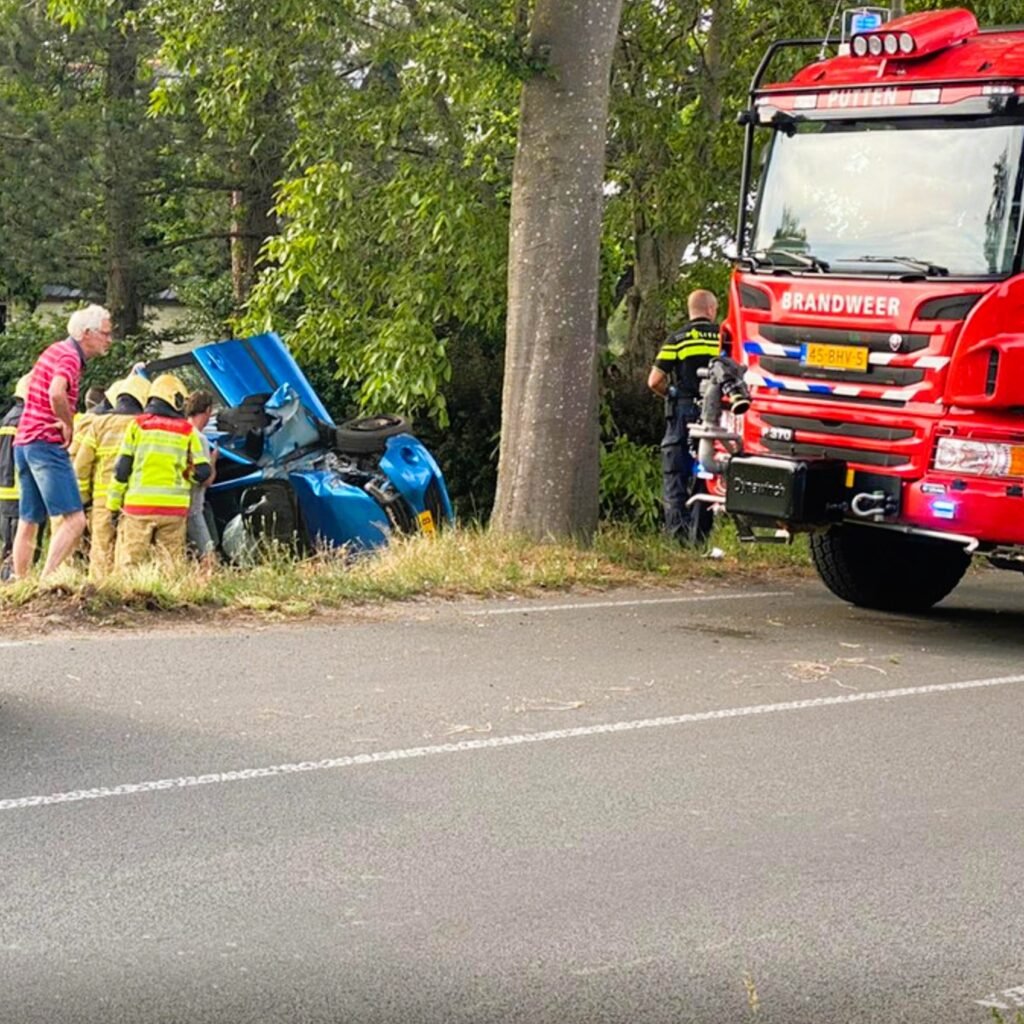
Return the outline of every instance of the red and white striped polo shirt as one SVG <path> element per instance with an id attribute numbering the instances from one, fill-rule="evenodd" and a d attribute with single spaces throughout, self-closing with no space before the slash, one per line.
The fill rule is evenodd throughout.
<path id="1" fill-rule="evenodd" d="M 59 444 L 64 443 L 58 420 L 50 404 L 49 389 L 54 376 L 62 376 L 68 381 L 68 398 L 72 411 L 76 408 L 81 375 L 85 360 L 80 346 L 71 337 L 52 344 L 41 354 L 31 372 L 27 398 L 14 441 L 14 445 L 25 445 L 39 440 Z"/>

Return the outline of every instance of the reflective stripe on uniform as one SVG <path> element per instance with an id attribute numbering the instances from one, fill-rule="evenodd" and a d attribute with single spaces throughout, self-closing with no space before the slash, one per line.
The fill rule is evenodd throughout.
<path id="1" fill-rule="evenodd" d="M 132 420 L 127 429 L 117 457 L 131 460 L 129 479 L 124 484 L 115 479 L 111 481 L 107 497 L 107 506 L 113 509 L 124 508 L 125 513 L 180 515 L 186 514 L 191 502 L 192 483 L 183 476 L 188 466 L 205 464 L 209 461 L 203 452 L 198 434 L 189 422 L 150 414 L 144 414 Z"/>
<path id="2" fill-rule="evenodd" d="M 717 341 L 713 343 L 702 339 L 694 341 L 688 341 L 676 344 L 664 346 L 657 355 L 657 360 L 673 361 L 680 360 L 696 356 L 705 356 L 714 357 L 718 355 L 720 350 Z"/>
<path id="3" fill-rule="evenodd" d="M 0 486 L 0 501 L 18 501 L 20 493 L 17 470 L 15 469 L 13 475 L 13 482 L 8 486 Z M 7 436 L 13 438 L 16 434 L 17 426 L 0 426 L 0 436 Z"/>

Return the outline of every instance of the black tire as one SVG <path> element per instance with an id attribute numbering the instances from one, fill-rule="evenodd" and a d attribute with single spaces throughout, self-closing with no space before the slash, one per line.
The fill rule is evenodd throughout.
<path id="1" fill-rule="evenodd" d="M 380 415 L 360 418 L 347 421 L 335 429 L 335 447 L 339 452 L 347 454 L 366 454 L 381 453 L 385 450 L 387 441 L 390 437 L 410 431 L 410 424 L 402 417 L 391 414 Z"/>
<path id="2" fill-rule="evenodd" d="M 971 558 L 962 548 L 947 542 L 924 539 L 876 528 L 841 525 L 811 536 L 810 544 L 812 559 L 821 578 L 830 591 L 838 597 L 861 607 L 897 612 L 919 612 L 931 608 L 954 589 L 970 564 Z"/>

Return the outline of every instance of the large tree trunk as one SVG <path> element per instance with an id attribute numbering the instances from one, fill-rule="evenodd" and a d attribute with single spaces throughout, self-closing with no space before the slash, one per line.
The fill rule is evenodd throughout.
<path id="1" fill-rule="evenodd" d="M 508 284 L 509 296 L 499 472 L 493 525 L 500 530 L 523 532 L 537 539 L 575 536 L 588 539 L 596 528 L 598 508 L 597 323 L 598 271 L 610 66 L 623 0 L 537 0 L 530 26 L 529 44 L 533 57 L 547 64 L 524 83 L 513 177 Z"/>
<path id="2" fill-rule="evenodd" d="M 105 214 L 108 237 L 106 303 L 112 315 L 115 337 L 124 338 L 138 334 L 142 327 L 143 306 L 138 251 L 142 218 L 138 193 L 138 164 L 140 149 L 144 149 L 139 137 L 144 116 L 144 102 L 138 98 L 138 42 L 135 28 L 126 25 L 123 32 L 119 26 L 111 30 L 105 90 L 108 105 L 105 119 L 107 172 L 106 183 Z M 128 13 L 135 8 L 130 2 L 122 8 L 122 13 Z"/>

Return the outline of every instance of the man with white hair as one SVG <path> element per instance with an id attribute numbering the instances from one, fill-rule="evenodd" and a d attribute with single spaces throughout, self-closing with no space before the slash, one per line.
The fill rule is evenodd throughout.
<path id="1" fill-rule="evenodd" d="M 111 342 L 111 313 L 95 303 L 70 315 L 67 338 L 50 345 L 39 357 L 31 372 L 24 410 L 14 439 L 15 459 L 20 484 L 18 525 L 13 546 L 13 577 L 23 578 L 29 570 L 39 528 L 49 518 L 62 517 L 51 538 L 42 576 L 52 573 L 76 547 L 87 523 L 81 497 L 68 449 L 74 435 L 74 418 L 82 370 L 87 359 L 106 354 Z"/>

